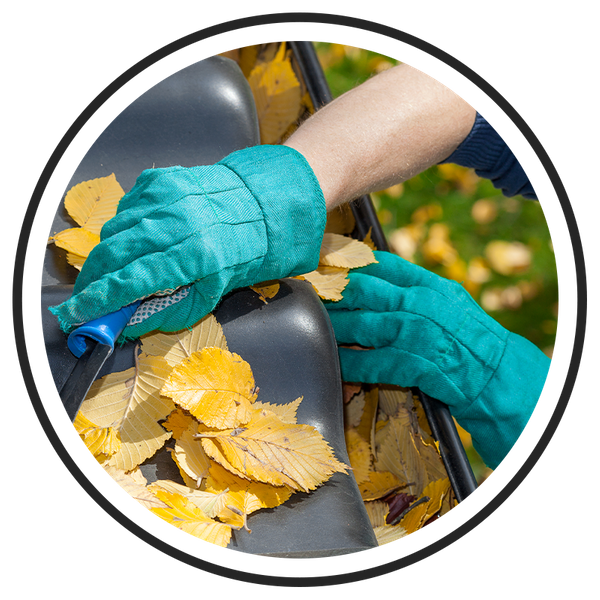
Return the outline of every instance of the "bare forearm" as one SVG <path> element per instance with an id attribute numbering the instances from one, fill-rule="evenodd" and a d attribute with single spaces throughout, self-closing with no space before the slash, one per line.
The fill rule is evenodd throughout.
<path id="1" fill-rule="evenodd" d="M 364 194 L 380 190 L 408 179 L 449 156 L 469 133 L 475 118 L 475 110 L 449 89 L 423 73 L 406 65 L 400 65 L 378 75 L 328 104 L 309 119 L 285 142 L 304 155 L 318 178 L 324 193 L 328 210 Z"/>

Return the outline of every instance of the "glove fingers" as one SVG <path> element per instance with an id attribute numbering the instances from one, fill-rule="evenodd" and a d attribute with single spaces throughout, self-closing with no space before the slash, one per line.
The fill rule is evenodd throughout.
<path id="1" fill-rule="evenodd" d="M 417 387 L 429 395 L 442 401 L 451 406 L 464 404 L 465 397 L 462 391 L 449 379 L 443 373 L 435 363 L 428 360 L 409 351 L 396 348 L 385 348 L 370 350 L 358 350 L 346 348 L 339 348 L 339 355 L 343 381 L 395 385 L 406 387 Z"/>
<path id="2" fill-rule="evenodd" d="M 397 348 L 406 349 L 423 356 L 430 360 L 435 360 L 444 355 L 448 348 L 453 338 L 437 325 L 428 319 L 416 314 L 398 312 L 378 313 L 367 311 L 334 311 L 329 314 L 338 344 L 356 344 L 367 347 L 384 348 L 393 346 Z"/>

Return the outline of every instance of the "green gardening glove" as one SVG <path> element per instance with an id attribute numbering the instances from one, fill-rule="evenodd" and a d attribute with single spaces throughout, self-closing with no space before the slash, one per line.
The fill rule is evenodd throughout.
<path id="1" fill-rule="evenodd" d="M 474 445 L 488 466 L 495 468 L 509 451 L 524 428 L 541 393 L 550 364 L 549 358 L 527 340 L 508 331 L 483 311 L 460 284 L 440 277 L 391 253 L 375 252 L 377 263 L 351 271 L 342 301 L 326 303 L 338 344 L 363 346 L 368 349 L 339 348 L 343 380 L 350 382 L 389 384 L 417 388 L 448 405 L 451 413 L 472 436 Z"/>
<path id="2" fill-rule="evenodd" d="M 146 170 L 141 174 L 132 190 L 121 199 L 116 216 L 105 224 L 101 232 L 101 241 L 89 255 L 75 284 L 72 298 L 50 310 L 58 317 L 62 329 L 68 332 L 83 323 L 115 311 L 137 300 L 154 297 L 140 305 L 119 339 L 134 339 L 152 330 L 175 331 L 191 326 L 214 309 L 223 295 L 234 289 L 273 279 L 306 273 L 316 268 L 326 220 L 325 202 L 317 179 L 303 156 L 289 147 L 264 145 L 248 148 L 231 154 L 215 165 L 188 168 L 178 167 Z"/>

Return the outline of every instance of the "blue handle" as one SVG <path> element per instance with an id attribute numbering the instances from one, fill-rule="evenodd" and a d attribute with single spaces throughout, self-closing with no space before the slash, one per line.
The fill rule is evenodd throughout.
<path id="1" fill-rule="evenodd" d="M 108 345 L 114 349 L 114 343 L 141 302 L 137 301 L 115 312 L 91 321 L 73 331 L 69 336 L 67 342 L 69 349 L 76 357 L 80 357 L 85 351 L 87 346 L 86 339 L 90 338 L 102 344 Z"/>

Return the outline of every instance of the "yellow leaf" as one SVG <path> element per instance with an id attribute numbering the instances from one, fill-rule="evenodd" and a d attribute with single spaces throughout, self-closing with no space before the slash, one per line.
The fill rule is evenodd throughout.
<path id="1" fill-rule="evenodd" d="M 86 259 L 86 257 L 76 254 L 68 252 L 66 257 L 69 264 L 80 271 Z"/>
<path id="2" fill-rule="evenodd" d="M 147 487 L 149 490 L 154 492 L 162 490 L 174 494 L 178 494 L 184 497 L 201 509 L 204 514 L 210 518 L 215 518 L 225 509 L 226 495 L 225 491 L 217 493 L 195 489 L 169 480 L 157 480 Z"/>
<path id="3" fill-rule="evenodd" d="M 195 437 L 198 432 L 198 423 L 191 419 L 187 428 L 178 436 L 172 453 L 172 457 L 184 478 L 189 478 L 190 484 L 192 481 L 195 485 L 190 487 L 199 487 L 201 482 L 208 474 L 210 462 L 202 446 Z"/>
<path id="4" fill-rule="evenodd" d="M 262 301 L 266 304 L 268 299 L 274 298 L 280 290 L 280 286 L 279 282 L 275 281 L 272 281 L 250 286 L 253 291 L 257 293 Z"/>
<path id="5" fill-rule="evenodd" d="M 93 384 L 81 408 L 81 413 L 100 427 L 112 427 L 119 433 L 121 444 L 120 450 L 111 456 L 110 464 L 126 471 L 133 469 L 160 449 L 171 435 L 156 422 L 164 418 L 175 408 L 171 400 L 160 395 L 160 390 L 171 369 L 161 357 L 152 357 L 143 354 L 137 358 L 136 366 L 121 372 L 109 374 Z"/>
<path id="6" fill-rule="evenodd" d="M 243 479 L 235 475 L 217 463 L 211 463 L 209 478 L 205 481 L 206 489 L 216 493 L 225 493 L 224 508 L 219 514 L 219 518 L 232 525 L 247 528 L 246 516 L 263 508 L 274 508 L 289 499 L 292 494 L 292 490 L 285 486 L 276 487 L 268 484 Z"/>
<path id="7" fill-rule="evenodd" d="M 374 532 L 379 546 L 382 546 L 386 544 L 397 540 L 407 535 L 406 529 L 400 525 L 382 525 L 384 526 L 375 527 Z"/>
<path id="8" fill-rule="evenodd" d="M 512 275 L 522 273 L 528 270 L 531 264 L 531 250 L 524 244 L 520 242 L 510 242 L 502 240 L 496 240 L 488 243 L 485 249 L 485 255 L 492 269 L 503 275 Z"/>
<path id="9" fill-rule="evenodd" d="M 248 81 L 254 97 L 259 121 L 261 140 L 263 144 L 272 144 L 278 142 L 291 124 L 299 117 L 302 106 L 302 94 L 300 84 L 294 72 L 290 62 L 285 55 L 285 44 L 281 44 L 279 51 L 273 60 L 262 63 L 254 67 L 248 77 Z"/>
<path id="10" fill-rule="evenodd" d="M 191 356 L 195 352 L 199 351 L 206 347 L 222 348 L 227 351 L 227 346 L 221 325 L 217 321 L 213 314 L 209 314 L 193 326 L 191 330 L 186 329 L 181 331 L 169 333 L 155 332 L 141 337 L 142 351 L 151 355 L 163 356 L 169 365 L 175 366 Z"/>
<path id="11" fill-rule="evenodd" d="M 403 484 L 396 476 L 389 472 L 381 471 L 370 471 L 368 480 L 364 481 L 359 484 L 359 488 L 363 501 L 367 502 L 384 498 L 393 492 L 401 488 Z"/>
<path id="12" fill-rule="evenodd" d="M 360 436 L 368 442 L 370 447 L 371 453 L 376 457 L 375 429 L 379 400 L 379 391 L 377 387 L 375 387 L 365 391 L 365 402 L 362 414 L 361 419 L 356 429 Z"/>
<path id="13" fill-rule="evenodd" d="M 238 355 L 219 348 L 206 348 L 196 352 L 173 369 L 162 390 L 162 394 L 171 398 L 180 406 L 191 412 L 196 418 L 209 427 L 223 428 L 234 427 L 247 422 L 250 418 L 252 405 L 256 398 L 254 378 L 249 364 Z"/>
<path id="14" fill-rule="evenodd" d="M 421 528 L 428 520 L 434 516 L 441 510 L 443 501 L 450 490 L 449 478 L 444 478 L 429 483 L 425 488 L 421 496 L 417 502 L 421 501 L 419 504 L 415 503 L 414 508 L 410 508 L 398 525 L 403 527 L 407 533 L 411 533 Z"/>
<path id="15" fill-rule="evenodd" d="M 334 233 L 343 235 L 352 233 L 356 225 L 355 219 L 349 204 L 345 204 L 336 207 L 327 213 L 327 220 L 325 230 L 326 233 Z"/>
<path id="16" fill-rule="evenodd" d="M 85 229 L 76 227 L 64 230 L 49 238 L 48 242 L 52 242 L 69 253 L 86 259 L 90 252 L 100 241 L 100 236 Z"/>
<path id="17" fill-rule="evenodd" d="M 130 472 L 126 472 L 109 465 L 104 465 L 105 471 L 134 499 L 147 508 L 165 508 L 168 506 L 160 501 L 147 487 L 147 482 L 141 471 L 137 468 Z"/>
<path id="18" fill-rule="evenodd" d="M 375 469 L 379 471 L 388 471 L 394 474 L 403 485 L 408 485 L 408 494 L 419 496 L 429 481 L 428 474 L 419 451 L 422 447 L 417 445 L 416 437 L 412 431 L 409 412 L 402 409 L 396 417 L 390 417 L 387 423 L 377 434 L 377 441 L 378 449 Z"/>
<path id="19" fill-rule="evenodd" d="M 194 420 L 189 414 L 182 409 L 178 408 L 171 413 L 169 415 L 163 424 L 163 426 L 166 430 L 171 431 L 175 440 L 177 440 L 188 428 Z"/>
<path id="20" fill-rule="evenodd" d="M 400 408 L 404 407 L 412 409 L 413 403 L 412 394 L 408 391 L 397 388 L 385 387 L 379 387 L 379 408 L 389 417 L 397 415 Z"/>
<path id="21" fill-rule="evenodd" d="M 65 196 L 64 205 L 68 213 L 75 221 L 79 225 L 88 231 L 99 235 L 103 225 L 116 214 L 118 204 L 124 192 L 113 173 L 112 175 L 83 182 L 72 187 Z"/>
<path id="22" fill-rule="evenodd" d="M 242 477 L 276 485 L 285 485 L 296 490 L 311 491 L 328 479 L 335 472 L 347 472 L 347 466 L 335 459 L 331 448 L 316 429 L 309 425 L 284 423 L 274 414 L 265 410 L 254 410 L 250 421 L 246 426 L 223 431 L 199 433 L 203 447 L 209 456 L 234 473 Z"/>
<path id="23" fill-rule="evenodd" d="M 152 512 L 176 527 L 203 540 L 223 547 L 227 546 L 231 538 L 231 526 L 213 520 L 206 516 L 200 508 L 182 495 L 161 490 L 157 490 L 155 495 L 169 507 L 167 508 L 151 508 Z"/>
<path id="24" fill-rule="evenodd" d="M 326 233 L 324 235 L 320 251 L 319 265 L 323 266 L 327 266 L 347 268 L 351 269 L 361 267 L 376 262 L 373 252 L 366 244 L 358 240 L 337 234 L 333 233 Z"/>
<path id="25" fill-rule="evenodd" d="M 297 410 L 304 397 L 300 397 L 292 402 L 281 405 L 262 402 L 258 401 L 254 403 L 254 409 L 263 409 L 272 412 L 278 416 L 282 422 L 293 424 L 297 422 L 296 416 Z"/>
<path id="26" fill-rule="evenodd" d="M 373 251 L 377 250 L 377 248 L 374 243 L 372 239 L 372 228 L 369 228 L 369 229 L 366 235 L 362 241 Z"/>
<path id="27" fill-rule="evenodd" d="M 350 462 L 356 482 L 360 484 L 369 479 L 369 474 L 371 467 L 371 451 L 369 443 L 358 433 L 356 429 L 347 429 L 345 432 L 345 439 Z"/>
<path id="28" fill-rule="evenodd" d="M 315 270 L 298 277 L 310 282 L 319 296 L 324 299 L 329 300 L 338 301 L 342 299 L 342 293 L 349 281 L 347 277 L 348 275 L 348 268 L 324 266 L 317 266 L 319 267 Z"/>
<path id="29" fill-rule="evenodd" d="M 376 501 L 365 502 L 364 505 L 370 521 L 373 528 L 385 526 L 387 516 L 389 513 L 389 507 L 388 503 L 380 500 L 374 500 Z"/>
<path id="30" fill-rule="evenodd" d="M 100 427 L 96 425 L 88 419 L 79 411 L 73 424 L 82 439 L 92 454 L 96 457 L 102 456 L 106 458 L 111 456 L 120 449 L 121 443 L 118 433 L 113 427 Z"/>

